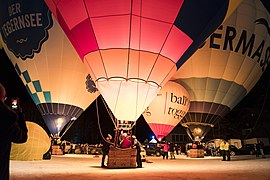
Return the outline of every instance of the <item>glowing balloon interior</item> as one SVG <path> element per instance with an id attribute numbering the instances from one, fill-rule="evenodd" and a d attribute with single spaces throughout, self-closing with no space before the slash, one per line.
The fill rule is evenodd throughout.
<path id="1" fill-rule="evenodd" d="M 40 0 L 25 0 L 16 2 L 6 1 L 1 1 L 0 5 L 1 15 L 0 20 L 2 44 L 6 53 L 11 61 L 29 93 L 42 115 L 44 120 L 52 134 L 58 134 L 71 119 L 77 119 L 81 114 L 96 98 L 99 94 L 91 82 L 91 78 L 81 60 L 63 31 L 56 20 L 52 16 L 48 8 L 44 2 Z M 27 17 L 39 17 L 32 20 L 33 24 L 27 24 Z M 14 12 L 9 14 L 11 8 Z M 17 26 L 14 25 L 15 21 L 18 22 Z"/>
<path id="2" fill-rule="evenodd" d="M 270 45 L 270 34 L 266 24 L 270 24 L 270 15 L 260 1 L 252 0 L 244 0 L 237 9 L 210 37 L 206 42 L 203 47 L 196 52 L 179 70 L 173 79 L 181 84 L 186 88 L 190 95 L 191 104 L 189 112 L 181 122 L 183 125 L 189 128 L 194 137 L 197 136 L 203 137 L 211 127 L 213 127 L 217 121 L 223 117 L 239 103 L 254 86 L 259 79 L 269 63 Z"/>
<path id="3" fill-rule="evenodd" d="M 162 0 L 133 1 L 127 0 L 79 0 L 75 1 L 55 0 L 45 0 L 50 9 L 69 38 L 89 71 L 99 90 L 116 118 L 122 120 L 136 121 L 141 114 L 154 98 L 162 86 L 170 79 L 177 69 L 197 48 L 221 23 L 226 15 L 230 1 L 211 1 L 207 0 L 202 2 L 197 1 L 171 0 L 166 1 Z"/>
<path id="4" fill-rule="evenodd" d="M 156 136 L 159 140 L 168 135 L 177 124 L 181 121 L 188 111 L 190 103 L 189 100 L 189 95 L 185 88 L 179 84 L 171 81 L 168 81 L 163 88 L 159 92 L 156 97 L 147 108 L 143 114 L 144 118 Z"/>

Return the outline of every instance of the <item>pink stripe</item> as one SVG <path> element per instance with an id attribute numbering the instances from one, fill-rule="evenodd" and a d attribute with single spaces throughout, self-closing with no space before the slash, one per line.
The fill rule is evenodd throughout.
<path id="1" fill-rule="evenodd" d="M 175 126 L 164 124 L 154 123 L 150 123 L 147 125 L 149 125 L 151 129 L 154 133 L 157 136 L 155 137 L 160 137 L 162 138 L 166 136 L 172 131 Z"/>

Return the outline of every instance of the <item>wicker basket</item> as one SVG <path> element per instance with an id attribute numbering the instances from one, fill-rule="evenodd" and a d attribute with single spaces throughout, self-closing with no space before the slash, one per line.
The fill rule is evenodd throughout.
<path id="1" fill-rule="evenodd" d="M 204 150 L 202 149 L 190 149 L 189 151 L 189 155 L 187 155 L 191 158 L 204 158 Z"/>
<path id="2" fill-rule="evenodd" d="M 135 149 L 128 148 L 124 149 L 112 147 L 110 147 L 108 158 L 108 168 L 132 168 L 136 167 L 136 156 L 137 150 Z"/>

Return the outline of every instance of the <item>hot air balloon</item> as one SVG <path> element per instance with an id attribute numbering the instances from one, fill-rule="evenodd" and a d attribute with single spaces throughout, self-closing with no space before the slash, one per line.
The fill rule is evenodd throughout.
<path id="1" fill-rule="evenodd" d="M 43 155 L 49 150 L 51 145 L 51 141 L 45 130 L 37 124 L 33 122 L 27 121 L 26 120 L 26 124 L 28 131 L 28 138 L 26 142 L 21 144 L 12 143 L 10 155 L 10 159 L 13 160 L 22 160 L 26 161 L 35 160 L 41 160 L 43 159 Z"/>
<path id="2" fill-rule="evenodd" d="M 172 76 L 177 70 L 197 48 L 222 22 L 228 11 L 229 1 L 198 1 L 170 0 L 168 1 L 158 0 L 136 1 L 124 0 L 106 0 L 45 0 L 50 9 L 69 38 L 84 63 L 87 67 L 96 85 L 117 120 L 126 120 L 134 123 L 155 97 L 160 89 Z"/>
<path id="3" fill-rule="evenodd" d="M 147 108 L 143 114 L 144 118 L 156 136 L 158 140 L 160 140 L 169 134 L 176 125 L 181 121 L 188 111 L 190 103 L 189 102 L 189 95 L 185 88 L 179 84 L 171 81 L 168 81 L 162 89 L 157 95 L 156 97 Z"/>
<path id="4" fill-rule="evenodd" d="M 1 1 L 0 6 L 1 15 L 0 20 L 2 44 L 6 53 L 13 64 L 17 72 L 37 107 L 42 115 L 45 122 L 52 134 L 59 134 L 65 125 L 69 127 L 96 98 L 99 94 L 96 90 L 90 76 L 87 72 L 87 70 L 72 46 L 70 42 L 56 20 L 53 17 L 46 4 L 40 0 L 25 0 L 21 1 Z"/>
<path id="5" fill-rule="evenodd" d="M 202 48 L 197 51 L 179 70 L 173 78 L 173 80 L 181 84 L 186 88 L 190 95 L 190 99 L 191 103 L 189 112 L 181 122 L 183 126 L 188 127 L 188 131 L 192 136 L 193 139 L 201 140 L 206 134 L 216 123 L 220 119 L 233 109 L 249 92 L 254 86 L 266 68 L 269 63 L 270 53 L 270 32 L 267 26 L 270 22 L 270 16 L 261 2 L 256 0 L 245 0 L 239 6 L 235 12 L 210 36 Z"/>

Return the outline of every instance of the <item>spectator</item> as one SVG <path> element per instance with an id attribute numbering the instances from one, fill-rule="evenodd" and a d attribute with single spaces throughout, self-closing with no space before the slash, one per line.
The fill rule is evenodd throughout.
<path id="1" fill-rule="evenodd" d="M 224 147 L 225 153 L 227 160 L 228 161 L 230 161 L 230 146 L 229 142 L 225 142 L 227 141 L 223 142 L 225 143 Z"/>
<path id="2" fill-rule="evenodd" d="M 210 143 L 210 150 L 211 156 L 215 156 L 214 152 L 215 154 L 215 148 L 213 144 L 214 143 Z"/>
<path id="3" fill-rule="evenodd" d="M 254 145 L 254 152 L 256 156 L 256 158 L 259 158 L 259 145 L 260 144 L 256 143 Z"/>
<path id="4" fill-rule="evenodd" d="M 162 147 L 163 145 L 163 159 L 166 159 L 164 158 L 168 159 L 169 143 L 170 142 L 164 144 L 160 144 Z"/>
<path id="5" fill-rule="evenodd" d="M 175 147 L 176 155 L 179 155 L 179 148 L 178 144 L 175 144 Z"/>
<path id="6" fill-rule="evenodd" d="M 170 154 L 171 159 L 175 159 L 174 150 L 175 152 L 174 145 L 174 144 L 169 142 L 168 141 Z"/>
<path id="7" fill-rule="evenodd" d="M 259 141 L 258 146 L 258 151 L 259 149 L 261 156 L 262 154 L 262 158 L 265 158 L 264 152 L 263 147 L 264 149 L 264 143 L 261 141 Z"/>
<path id="8" fill-rule="evenodd" d="M 16 111 L 16 112 L 10 109 L 4 102 L 6 99 L 6 92 L 4 87 L 1 83 L 0 86 L 0 115 L 1 119 L 0 134 L 0 177 L 1 180 L 8 180 L 9 178 L 9 160 L 11 148 L 11 142 L 19 143 L 23 143 L 27 141 L 27 129 L 25 121 L 23 117 L 22 112 L 20 106 Z"/>
<path id="9" fill-rule="evenodd" d="M 225 161 L 226 160 L 225 147 L 225 142 L 223 139 L 222 142 L 220 144 L 220 152 L 222 157 L 223 157 L 222 161 Z"/>

